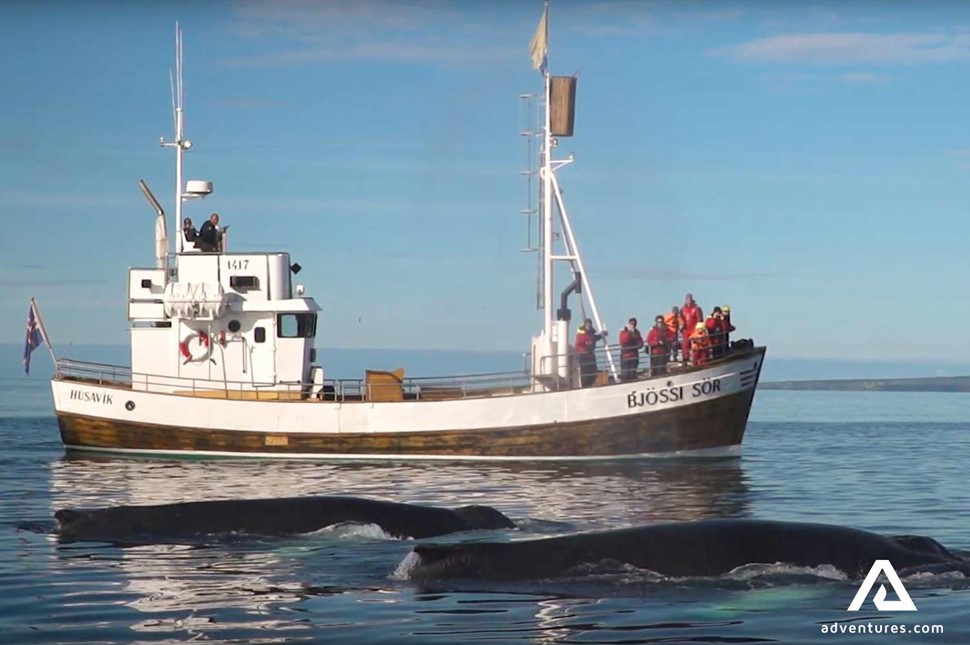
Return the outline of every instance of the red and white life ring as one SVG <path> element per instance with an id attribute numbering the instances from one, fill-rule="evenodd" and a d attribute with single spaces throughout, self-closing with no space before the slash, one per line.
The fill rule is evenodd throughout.
<path id="1" fill-rule="evenodd" d="M 189 333 L 179 344 L 179 351 L 181 356 L 185 359 L 182 364 L 203 362 L 211 358 L 212 350 L 210 339 L 208 334 L 204 331 L 200 331 Z"/>

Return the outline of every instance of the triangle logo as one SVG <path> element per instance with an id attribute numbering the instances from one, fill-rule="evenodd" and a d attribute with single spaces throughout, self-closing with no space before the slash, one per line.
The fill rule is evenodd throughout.
<path id="1" fill-rule="evenodd" d="M 876 560 L 849 606 L 847 611 L 858 611 L 868 596 L 880 573 L 884 574 L 891 585 L 898 599 L 894 600 L 886 600 L 887 592 L 885 585 L 881 584 L 873 599 L 873 603 L 878 611 L 917 611 L 916 607 L 889 560 Z"/>

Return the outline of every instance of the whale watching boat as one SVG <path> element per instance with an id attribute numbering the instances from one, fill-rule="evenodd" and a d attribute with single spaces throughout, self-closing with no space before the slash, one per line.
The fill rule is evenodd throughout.
<path id="1" fill-rule="evenodd" d="M 533 64 L 542 74 L 544 93 L 533 97 L 537 124 L 525 134 L 537 149 L 536 181 L 541 327 L 519 372 L 445 377 L 415 377 L 403 368 L 387 372 L 361 364 L 359 379 L 334 379 L 318 360 L 314 343 L 321 307 L 293 277 L 300 268 L 286 252 L 229 252 L 223 239 L 199 249 L 181 231 L 170 244 L 165 211 L 143 180 L 139 186 L 155 211 L 155 266 L 128 269 L 128 316 L 130 323 L 130 368 L 58 358 L 51 386 L 61 437 L 66 449 L 138 455 L 345 459 L 595 459 L 679 455 L 731 455 L 739 452 L 766 349 L 748 341 L 735 343 L 722 355 L 700 364 L 677 360 L 662 370 L 640 369 L 632 378 L 620 379 L 617 348 L 600 345 L 594 383 L 582 383 L 579 358 L 572 346 L 570 297 L 587 306 L 598 329 L 604 329 L 560 188 L 557 171 L 574 160 L 552 158 L 559 138 L 573 135 L 576 77 L 550 75 L 547 69 L 547 10 L 532 41 Z M 175 154 L 174 222 L 180 232 L 185 202 L 210 195 L 212 182 L 183 179 L 183 157 L 192 145 L 183 132 L 181 32 L 176 27 L 176 66 L 173 85 L 174 139 L 161 144 Z"/>

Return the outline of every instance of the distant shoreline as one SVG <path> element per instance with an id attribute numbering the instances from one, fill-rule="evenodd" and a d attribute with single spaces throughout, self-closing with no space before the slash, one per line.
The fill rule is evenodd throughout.
<path id="1" fill-rule="evenodd" d="M 823 380 L 797 380 L 766 382 L 760 384 L 758 389 L 771 390 L 816 390 L 839 391 L 878 391 L 901 392 L 970 392 L 970 376 L 932 377 L 893 379 L 845 379 Z"/>

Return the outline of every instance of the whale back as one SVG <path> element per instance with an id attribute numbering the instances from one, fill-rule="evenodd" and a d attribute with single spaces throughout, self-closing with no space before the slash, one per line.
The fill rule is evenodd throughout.
<path id="1" fill-rule="evenodd" d="M 900 536 L 894 536 L 893 539 L 903 547 L 915 552 L 924 554 L 935 555 L 942 558 L 955 558 L 957 557 L 953 554 L 935 539 L 923 536 L 909 535 L 904 535 Z"/>
<path id="2" fill-rule="evenodd" d="M 87 540 L 107 541 L 122 544 L 147 543 L 214 536 L 238 535 L 271 537 L 311 533 L 330 526 L 345 523 L 374 524 L 393 537 L 416 539 L 475 529 L 511 528 L 513 524 L 504 514 L 489 506 L 473 506 L 451 509 L 345 496 L 306 496 L 302 497 L 196 501 L 144 506 L 118 506 L 95 509 L 60 509 L 55 514 L 60 539 L 64 541 Z"/>
<path id="3" fill-rule="evenodd" d="M 489 530 L 507 528 L 515 528 L 515 524 L 505 515 L 493 507 L 481 505 L 472 505 L 455 508 L 454 511 L 462 520 L 465 524 L 468 530 L 474 530 L 478 529 Z"/>
<path id="4" fill-rule="evenodd" d="M 887 559 L 899 568 L 935 566 L 963 571 L 967 566 L 966 561 L 953 555 L 935 540 L 918 536 L 889 537 L 863 530 L 832 525 L 761 520 L 733 519 L 661 524 L 502 543 L 481 542 L 449 545 L 417 545 L 412 552 L 416 557 L 407 575 L 416 579 L 449 578 L 509 579 L 544 579 L 575 575 L 587 567 L 606 562 L 620 563 L 671 577 L 717 577 L 749 564 L 787 564 L 806 567 L 833 566 L 850 578 L 859 579 L 866 575 L 875 560 Z"/>

